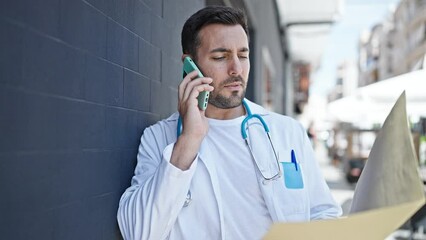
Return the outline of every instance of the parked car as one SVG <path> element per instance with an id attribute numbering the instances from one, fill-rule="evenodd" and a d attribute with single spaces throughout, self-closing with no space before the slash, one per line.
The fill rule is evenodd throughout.
<path id="1" fill-rule="evenodd" d="M 354 158 L 348 159 L 344 167 L 345 174 L 346 176 L 346 180 L 350 183 L 356 183 L 358 180 L 362 172 L 364 167 L 367 160 L 366 158 L 360 157 L 356 157 L 358 158 Z"/>

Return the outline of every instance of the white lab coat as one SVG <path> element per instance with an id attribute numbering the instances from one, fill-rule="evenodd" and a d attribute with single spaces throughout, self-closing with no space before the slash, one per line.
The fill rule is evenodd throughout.
<path id="1" fill-rule="evenodd" d="M 161 121 L 145 130 L 142 137 L 137 158 L 138 162 L 131 185 L 122 195 L 117 216 L 119 225 L 124 239 L 224 239 L 226 228 L 223 217 L 221 196 L 219 186 L 219 179 L 216 171 L 214 158 L 220 157 L 203 141 L 198 155 L 189 170 L 181 171 L 169 163 L 174 144 L 176 140 L 178 114 L 176 113 L 167 119 Z M 333 199 L 325 182 L 315 159 L 311 144 L 303 127 L 297 122 L 291 118 L 267 111 L 260 106 L 246 100 L 253 114 L 260 114 L 269 126 L 273 143 L 278 153 L 282 156 L 293 149 L 303 174 L 304 187 L 300 189 L 289 189 L 284 186 L 282 177 L 277 180 L 265 183 L 259 173 L 258 182 L 267 207 L 274 222 L 294 222 L 333 218 L 340 216 L 342 210 Z M 267 176 L 274 167 L 274 160 L 267 163 L 259 163 L 260 167 Z M 189 189 L 193 199 L 188 207 L 183 207 Z M 257 143 L 256 147 L 269 147 L 269 144 Z M 290 158 L 280 157 L 280 161 L 290 161 Z M 210 226 L 200 228 L 196 226 Z"/>

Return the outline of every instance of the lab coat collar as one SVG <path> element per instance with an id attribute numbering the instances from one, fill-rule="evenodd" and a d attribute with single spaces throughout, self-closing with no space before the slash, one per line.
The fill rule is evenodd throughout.
<path id="1" fill-rule="evenodd" d="M 254 103 L 246 98 L 244 100 L 246 101 L 253 115 L 254 114 L 258 114 L 262 116 L 268 115 L 269 114 L 267 110 L 261 106 L 257 104 Z M 179 117 L 179 113 L 178 112 L 174 112 L 170 117 L 165 120 L 168 121 L 177 121 Z"/>

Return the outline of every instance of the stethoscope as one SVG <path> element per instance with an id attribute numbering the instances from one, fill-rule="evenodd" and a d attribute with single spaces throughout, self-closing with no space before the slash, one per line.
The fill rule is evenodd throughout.
<path id="1" fill-rule="evenodd" d="M 263 179 L 263 183 L 265 184 L 276 179 L 280 178 L 282 174 L 280 166 L 279 159 L 271 139 L 269 127 L 264 120 L 259 114 L 252 114 L 252 113 L 245 99 L 242 102 L 248 115 L 244 119 L 241 124 L 241 133 L 242 137 L 246 144 L 252 157 L 254 163 L 257 169 L 261 175 Z M 277 173 L 273 175 L 268 177 L 264 175 L 259 166 L 253 152 L 251 145 L 249 144 L 247 132 L 248 127 L 247 126 L 250 119 L 258 119 L 262 125 L 266 134 L 267 134 L 271 148 L 274 154 L 277 166 Z M 179 116 L 177 126 L 177 137 L 179 137 L 181 133 L 182 129 L 182 120 Z M 190 190 L 189 189 L 186 200 L 183 207 L 187 207 L 190 203 L 192 199 Z"/>

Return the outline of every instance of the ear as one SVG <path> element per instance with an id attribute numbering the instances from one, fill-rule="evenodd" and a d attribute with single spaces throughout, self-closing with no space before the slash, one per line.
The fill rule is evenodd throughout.
<path id="1" fill-rule="evenodd" d="M 189 54 L 183 54 L 181 58 L 182 63 L 183 62 L 185 57 L 189 56 L 190 57 L 192 58 L 193 57 Z"/>

